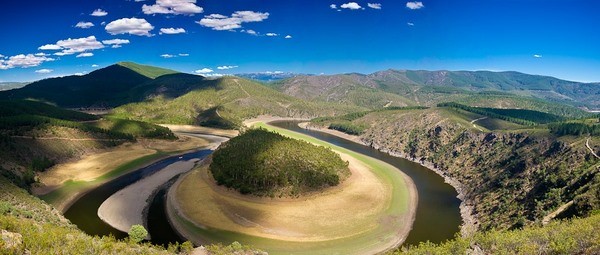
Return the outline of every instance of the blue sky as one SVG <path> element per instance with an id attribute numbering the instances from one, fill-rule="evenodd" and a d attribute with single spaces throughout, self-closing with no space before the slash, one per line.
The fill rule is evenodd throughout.
<path id="1" fill-rule="evenodd" d="M 274 71 L 325 74 L 352 72 L 368 73 L 386 69 L 466 70 L 510 70 L 580 81 L 600 81 L 600 1 L 566 0 L 438 0 L 407 1 L 357 0 L 346 1 L 332 0 L 169 0 L 39 1 L 3 1 L 0 11 L 0 81 L 30 81 L 50 77 L 89 72 L 120 61 L 131 61 L 205 75 Z"/>

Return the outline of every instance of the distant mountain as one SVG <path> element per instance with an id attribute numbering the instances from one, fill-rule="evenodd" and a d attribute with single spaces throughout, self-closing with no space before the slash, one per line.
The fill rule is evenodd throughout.
<path id="1" fill-rule="evenodd" d="M 0 82 L 0 91 L 2 91 L 14 89 L 23 87 L 29 84 L 29 82 Z"/>
<path id="2" fill-rule="evenodd" d="M 255 80 L 263 82 L 268 82 L 277 81 L 294 77 L 302 75 L 305 76 L 311 76 L 308 74 L 301 74 L 289 72 L 257 72 L 255 73 L 245 73 L 235 74 L 234 76 L 240 77 L 248 79 Z"/>
<path id="3" fill-rule="evenodd" d="M 321 76 L 298 76 L 288 79 L 274 82 L 273 87 L 289 95 L 310 100 L 340 101 L 371 108 L 395 105 L 419 105 L 432 106 L 441 102 L 455 101 L 475 106 L 482 106 L 506 108 L 524 108 L 549 112 L 570 116 L 580 116 L 586 113 L 574 107 L 585 107 L 593 109 L 600 109 L 600 83 L 583 83 L 560 80 L 552 77 L 525 74 L 516 72 L 462 71 L 429 71 L 387 70 L 366 75 L 357 73 Z"/>
<path id="4" fill-rule="evenodd" d="M 46 79 L 34 82 L 24 87 L 7 91 L 0 92 L 0 99 L 20 99 L 31 98 L 51 102 L 63 107 L 112 107 L 135 101 L 142 100 L 139 93 L 141 93 L 139 86 L 145 87 L 145 89 L 151 89 L 154 79 L 159 76 L 172 75 L 176 75 L 176 71 L 154 67 L 141 65 L 129 62 L 123 62 L 103 68 L 82 76 L 70 76 Z"/>

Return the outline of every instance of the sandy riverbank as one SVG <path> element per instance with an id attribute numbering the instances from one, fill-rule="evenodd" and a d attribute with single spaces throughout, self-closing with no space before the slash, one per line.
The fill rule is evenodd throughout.
<path id="1" fill-rule="evenodd" d="M 444 172 L 434 166 L 432 162 L 421 161 L 410 157 L 402 153 L 393 152 L 380 147 L 377 145 L 367 145 L 359 136 L 351 135 L 338 131 L 316 126 L 309 125 L 309 123 L 301 123 L 298 125 L 302 128 L 326 133 L 367 146 L 370 146 L 380 151 L 388 154 L 392 156 L 402 158 L 417 163 L 433 171 L 444 179 L 444 181 L 450 185 L 456 190 L 458 194 L 457 198 L 461 200 L 461 203 L 459 207 L 461 216 L 463 223 L 461 226 L 461 234 L 464 236 L 469 236 L 477 231 L 478 222 L 477 218 L 473 215 L 473 206 L 466 201 L 464 192 L 463 185 L 455 179 L 449 176 Z"/>
<path id="2" fill-rule="evenodd" d="M 208 141 L 200 137 L 188 135 L 179 135 L 179 139 L 175 141 L 142 139 L 135 143 L 128 143 L 109 149 L 104 152 L 88 155 L 68 163 L 59 164 L 38 175 L 39 183 L 31 190 L 35 195 L 41 197 L 63 213 L 69 208 L 72 203 L 89 191 L 109 181 L 129 172 L 146 166 L 170 156 L 177 154 L 183 154 L 197 148 L 209 145 Z"/>

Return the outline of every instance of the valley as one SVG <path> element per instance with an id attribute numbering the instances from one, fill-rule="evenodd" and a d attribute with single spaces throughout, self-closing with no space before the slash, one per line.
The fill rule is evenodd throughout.
<path id="1" fill-rule="evenodd" d="M 525 252 L 504 246 L 512 232 L 524 241 L 536 232 L 561 231 L 578 238 L 580 246 L 568 246 L 567 251 L 595 252 L 592 240 L 572 233 L 574 226 L 589 224 L 594 230 L 600 205 L 598 115 L 579 109 L 596 107 L 593 100 L 569 91 L 571 101 L 512 91 L 513 82 L 534 81 L 542 84 L 549 78 L 510 73 L 450 73 L 386 71 L 369 75 L 297 76 L 265 84 L 237 77 L 208 78 L 127 62 L 122 62 L 83 76 L 48 79 L 32 83 L 22 88 L 0 92 L 0 108 L 2 179 L 20 186 L 5 190 L 27 189 L 51 205 L 38 201 L 64 223 L 53 223 L 57 230 L 78 231 L 72 223 L 90 235 L 113 235 L 121 240 L 132 225 L 141 225 L 157 233 L 147 218 L 157 193 L 164 197 L 165 216 L 174 230 L 203 249 L 229 249 L 227 244 L 237 242 L 274 254 L 303 253 L 356 253 L 442 251 L 452 246 L 462 251 Z M 219 148 L 206 134 L 228 137 L 240 137 L 258 127 L 274 131 L 286 136 L 331 148 L 350 164 L 350 177 L 340 177 L 338 185 L 315 190 L 293 185 L 286 194 L 263 190 L 265 197 L 247 197 L 242 189 L 232 190 L 216 184 L 204 158 Z M 97 91 L 96 82 L 115 82 L 106 78 L 108 73 L 120 75 L 118 93 Z M 104 106 L 113 108 L 107 115 L 95 116 L 63 109 Z M 486 86 L 469 86 L 457 80 L 484 76 L 489 80 Z M 1 217 L 12 222 L 30 221 L 19 214 L 11 215 L 11 209 Z M 532 90 L 564 90 L 565 83 L 553 81 L 554 87 L 526 87 Z M 149 253 L 168 252 L 159 246 L 144 244 Z M 60 87 L 63 94 L 39 93 Z M 251 120 L 257 117 L 264 121 L 287 120 L 268 124 Z M 10 228 L 30 237 L 32 233 L 20 228 Z M 567 242 L 550 236 L 545 242 Z M 126 245 L 116 240 L 107 240 L 112 245 Z M 67 96 L 85 93 L 89 98 Z M 85 84 L 75 91 L 71 84 Z M 555 251 L 557 247 L 545 247 L 546 251 Z M 579 84 L 578 91 L 589 86 Z M 252 129 L 243 123 L 255 123 Z"/>

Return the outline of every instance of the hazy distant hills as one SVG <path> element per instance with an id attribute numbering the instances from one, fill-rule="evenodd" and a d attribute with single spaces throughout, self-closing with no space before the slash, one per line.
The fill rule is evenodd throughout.
<path id="1" fill-rule="evenodd" d="M 275 71 L 277 72 L 266 72 L 246 73 L 234 74 L 234 76 L 255 80 L 263 82 L 270 82 L 282 80 L 291 78 L 302 75 L 308 76 L 312 76 L 309 74 L 301 74 L 289 72 L 279 72 Z"/>
<path id="2" fill-rule="evenodd" d="M 441 102 L 455 101 L 475 106 L 481 106 L 505 108 L 525 108 L 573 116 L 584 113 L 574 107 L 586 107 L 592 109 L 600 109 L 600 83 L 583 83 L 567 81 L 545 76 L 531 75 L 515 72 L 463 71 L 428 71 L 386 70 L 367 75 L 354 73 L 334 75 L 308 76 L 298 76 L 288 79 L 275 82 L 270 84 L 275 88 L 291 96 L 311 100 L 338 101 L 372 107 L 415 105 L 432 106 Z M 556 102 L 563 103 L 557 106 Z"/>
<path id="3" fill-rule="evenodd" d="M 30 83 L 27 82 L 0 82 L 0 91 L 2 91 L 14 89 L 23 87 Z"/>

